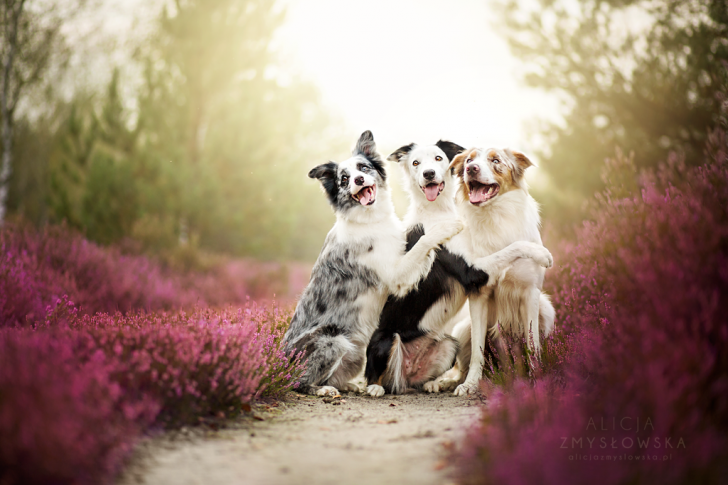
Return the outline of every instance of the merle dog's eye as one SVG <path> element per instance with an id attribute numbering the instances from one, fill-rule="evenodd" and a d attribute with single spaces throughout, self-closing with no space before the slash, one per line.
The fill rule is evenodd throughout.
<path id="1" fill-rule="evenodd" d="M 349 178 L 349 176 L 343 176 L 341 180 L 341 184 L 342 186 L 348 184 Z"/>
<path id="2" fill-rule="evenodd" d="M 359 165 L 358 168 L 361 172 L 366 172 L 370 169 L 367 166 L 363 165 Z"/>
<path id="3" fill-rule="evenodd" d="M 436 161 L 442 161 L 442 157 L 438 156 L 435 157 Z"/>
<path id="4" fill-rule="evenodd" d="M 413 162 L 413 166 L 417 166 L 421 163 L 420 162 L 416 160 Z"/>

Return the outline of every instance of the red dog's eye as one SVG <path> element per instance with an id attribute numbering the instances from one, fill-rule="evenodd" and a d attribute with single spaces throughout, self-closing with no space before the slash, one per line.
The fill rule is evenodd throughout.
<path id="1" fill-rule="evenodd" d="M 471 159 L 468 159 L 467 158 L 466 163 L 470 163 L 474 160 Z"/>
<path id="2" fill-rule="evenodd" d="M 493 163 L 497 163 L 496 164 L 500 163 L 500 160 L 496 158 L 494 158 L 493 161 Z"/>

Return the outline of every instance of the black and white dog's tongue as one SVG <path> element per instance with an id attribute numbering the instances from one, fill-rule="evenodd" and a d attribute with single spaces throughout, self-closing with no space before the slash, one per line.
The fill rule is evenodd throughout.
<path id="1" fill-rule="evenodd" d="M 438 184 L 433 183 L 428 185 L 424 188 L 424 192 L 428 201 L 435 201 L 439 194 L 442 190 L 444 186 L 444 183 Z"/>
<path id="2" fill-rule="evenodd" d="M 370 204 L 374 199 L 374 192 L 373 187 L 365 187 L 360 191 L 359 195 L 359 199 L 360 204 L 366 206 Z"/>

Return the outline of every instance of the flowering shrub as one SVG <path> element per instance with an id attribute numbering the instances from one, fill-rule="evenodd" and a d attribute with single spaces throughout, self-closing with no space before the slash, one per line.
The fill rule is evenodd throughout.
<path id="1" fill-rule="evenodd" d="M 147 311 L 164 310 L 245 303 L 247 297 L 259 298 L 275 296 L 293 300 L 296 292 L 301 290 L 307 269 L 305 265 L 282 265 L 275 263 L 254 263 L 240 260 L 218 265 L 207 272 L 175 272 L 146 257 L 125 255 L 115 248 L 103 248 L 62 226 L 49 226 L 39 232 L 25 225 L 7 223 L 0 231 L 0 327 L 32 324 L 45 319 L 47 307 L 64 294 L 69 296 L 85 314 L 125 312 L 142 309 Z"/>
<path id="2" fill-rule="evenodd" d="M 724 150 L 710 152 L 707 165 L 687 170 L 675 157 L 660 171 L 642 176 L 636 193 L 614 184 L 600 199 L 593 219 L 578 230 L 577 239 L 559 259 L 561 266 L 546 278 L 553 292 L 560 329 L 556 339 L 564 346 L 540 375 L 533 373 L 530 381 L 515 379 L 505 386 L 483 388 L 490 399 L 480 427 L 469 434 L 456 460 L 461 483 L 720 483 L 728 473 L 728 297 L 728 163 Z M 629 160 L 617 160 L 620 169 L 629 168 Z"/>
<path id="3" fill-rule="evenodd" d="M 243 308 L 222 310 L 200 309 L 190 312 L 81 315 L 73 302 L 64 297 L 48 310 L 45 322 L 35 328 L 5 329 L 0 332 L 0 480 L 4 483 L 97 483 L 115 471 L 130 449 L 136 435 L 153 422 L 167 427 L 196 422 L 207 417 L 229 417 L 240 413 L 243 405 L 258 396 L 279 396 L 292 387 L 303 369 L 300 356 L 286 356 L 281 341 L 291 312 L 249 301 Z"/>
<path id="4" fill-rule="evenodd" d="M 50 332 L 5 329 L 0 331 L 0 481 L 7 484 L 84 483 L 90 484 L 97 483 L 116 470 L 128 452 L 140 427 L 151 422 L 159 407 L 149 399 L 132 400 L 110 376 L 114 365 L 100 352 L 88 355 L 85 360 L 78 357 L 75 339 Z"/>

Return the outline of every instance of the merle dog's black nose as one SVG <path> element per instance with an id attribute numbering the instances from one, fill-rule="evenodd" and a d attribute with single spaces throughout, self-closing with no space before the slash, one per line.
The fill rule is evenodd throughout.
<path id="1" fill-rule="evenodd" d="M 423 176 L 428 180 L 433 180 L 435 176 L 435 171 L 431 169 L 423 172 Z"/>
<path id="2" fill-rule="evenodd" d="M 363 176 L 357 176 L 354 181 L 357 186 L 361 186 L 364 184 L 364 180 Z"/>

